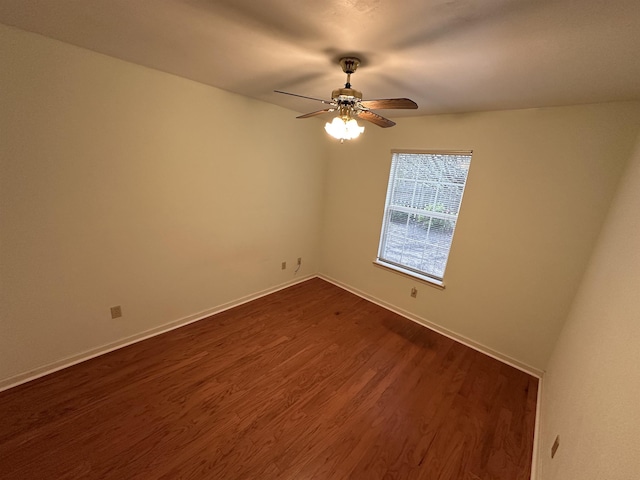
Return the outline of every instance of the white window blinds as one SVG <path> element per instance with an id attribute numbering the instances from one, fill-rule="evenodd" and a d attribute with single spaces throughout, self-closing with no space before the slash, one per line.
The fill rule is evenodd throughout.
<path id="1" fill-rule="evenodd" d="M 471 152 L 393 152 L 378 259 L 379 262 L 386 263 L 405 271 L 441 281 L 443 279 L 468 173 L 471 159 Z"/>

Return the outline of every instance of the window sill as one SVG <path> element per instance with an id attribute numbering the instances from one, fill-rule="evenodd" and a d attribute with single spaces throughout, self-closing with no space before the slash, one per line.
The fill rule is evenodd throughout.
<path id="1" fill-rule="evenodd" d="M 374 265 L 391 271 L 398 274 L 416 279 L 428 285 L 441 290 L 445 290 L 445 286 L 443 282 L 417 273 L 412 271 L 401 268 L 376 259 L 373 262 Z"/>

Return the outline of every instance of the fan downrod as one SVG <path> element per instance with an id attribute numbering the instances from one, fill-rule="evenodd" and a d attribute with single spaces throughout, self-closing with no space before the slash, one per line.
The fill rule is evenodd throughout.
<path id="1" fill-rule="evenodd" d="M 350 81 L 351 75 L 355 72 L 357 68 L 360 64 L 360 59 L 356 57 L 342 57 L 339 61 L 343 71 L 347 74 L 347 79 L 345 85 L 345 89 L 351 89 L 351 85 Z M 360 93 L 360 99 L 363 97 Z"/>

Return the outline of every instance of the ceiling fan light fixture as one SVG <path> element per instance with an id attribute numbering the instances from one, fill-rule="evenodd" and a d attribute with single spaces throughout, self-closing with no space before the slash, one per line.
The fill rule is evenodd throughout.
<path id="1" fill-rule="evenodd" d="M 408 98 L 394 98 L 370 100 L 364 100 L 361 92 L 352 88 L 351 81 L 351 76 L 360 64 L 360 60 L 355 57 L 342 57 L 339 63 L 347 76 L 347 80 L 343 88 L 333 90 L 330 101 L 320 99 L 277 90 L 274 92 L 316 101 L 326 104 L 326 108 L 298 116 L 297 118 L 308 118 L 338 110 L 338 114 L 331 123 L 326 123 L 325 130 L 328 134 L 341 141 L 355 139 L 364 131 L 364 127 L 358 125 L 354 117 L 367 121 L 383 128 L 395 126 L 394 122 L 372 111 L 378 109 L 418 109 L 417 104 Z"/>
<path id="2" fill-rule="evenodd" d="M 331 121 L 325 124 L 325 131 L 333 137 L 341 141 L 355 139 L 364 131 L 364 126 L 360 126 L 355 119 L 344 119 L 338 116 Z"/>

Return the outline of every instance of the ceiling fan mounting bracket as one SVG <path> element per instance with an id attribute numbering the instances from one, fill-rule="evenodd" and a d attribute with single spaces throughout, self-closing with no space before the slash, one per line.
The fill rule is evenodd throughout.
<path id="1" fill-rule="evenodd" d="M 349 74 L 353 74 L 361 63 L 360 59 L 356 57 L 342 57 L 339 61 L 340 66 L 341 66 L 344 73 Z"/>

